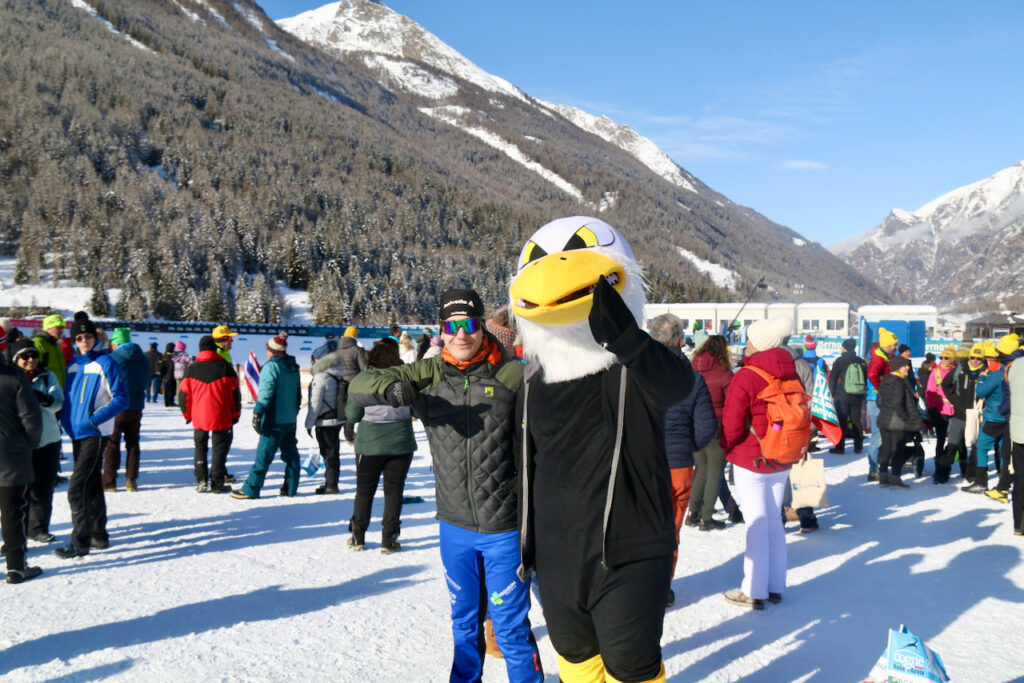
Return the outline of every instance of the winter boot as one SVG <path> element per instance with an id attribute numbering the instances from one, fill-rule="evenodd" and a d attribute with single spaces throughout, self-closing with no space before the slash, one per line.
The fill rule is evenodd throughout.
<path id="1" fill-rule="evenodd" d="M 889 476 L 888 481 L 888 487 L 894 489 L 908 489 L 911 487 L 902 481 L 900 475 L 893 474 Z"/>
<path id="2" fill-rule="evenodd" d="M 42 569 L 37 566 L 26 566 L 22 569 L 7 569 L 6 583 L 11 584 L 18 584 L 36 577 L 42 574 Z"/>
<path id="3" fill-rule="evenodd" d="M 888 488 L 889 486 L 890 475 L 887 472 L 879 471 L 876 475 L 878 483 L 881 488 Z"/>
<path id="4" fill-rule="evenodd" d="M 382 536 L 381 551 L 384 554 L 389 554 L 401 551 L 401 546 L 396 537 L 390 536 Z"/>
<path id="5" fill-rule="evenodd" d="M 89 547 L 81 547 L 70 544 L 54 550 L 54 554 L 61 559 L 70 559 L 78 557 L 87 556 L 89 553 Z"/>
<path id="6" fill-rule="evenodd" d="M 355 551 L 361 551 L 365 550 L 364 532 L 353 532 L 352 534 L 346 543 L 347 547 Z"/>
<path id="7" fill-rule="evenodd" d="M 973 483 L 968 486 L 962 487 L 961 490 L 969 493 L 982 494 L 986 492 L 988 488 L 988 470 L 980 467 L 977 467 L 974 474 Z"/>
<path id="8" fill-rule="evenodd" d="M 764 600 L 751 598 L 738 589 L 732 589 L 724 593 L 724 597 L 728 602 L 755 610 L 764 610 Z"/>

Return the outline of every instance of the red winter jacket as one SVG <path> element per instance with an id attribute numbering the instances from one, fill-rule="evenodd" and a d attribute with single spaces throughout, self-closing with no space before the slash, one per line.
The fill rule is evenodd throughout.
<path id="1" fill-rule="evenodd" d="M 768 427 L 766 416 L 766 403 L 756 396 L 767 386 L 767 382 L 754 371 L 741 368 L 734 375 L 725 399 L 722 418 L 722 440 L 727 460 L 735 465 L 756 472 L 771 473 L 790 468 L 789 464 L 783 465 L 777 463 L 756 465 L 753 461 L 762 455 L 758 439 L 763 437 Z M 743 364 L 758 367 L 778 379 L 798 379 L 793 358 L 788 349 L 777 347 L 748 356 Z M 757 438 L 749 431 L 750 424 L 754 428 Z"/>
<path id="2" fill-rule="evenodd" d="M 721 368 L 717 360 L 710 354 L 706 353 L 694 356 L 691 367 L 702 375 L 709 390 L 716 418 L 721 421 L 727 390 L 733 378 L 733 372 Z"/>
<path id="3" fill-rule="evenodd" d="M 238 379 L 231 365 L 223 360 L 216 351 L 201 351 L 195 361 L 187 367 L 184 378 L 178 384 L 178 401 L 187 422 L 191 421 L 195 429 L 206 431 L 218 431 L 228 429 L 239 419 L 241 411 L 241 398 Z"/>
<path id="4" fill-rule="evenodd" d="M 876 348 L 871 352 L 868 368 L 867 377 L 877 393 L 880 386 L 882 377 L 891 372 L 888 357 L 880 348 Z"/>

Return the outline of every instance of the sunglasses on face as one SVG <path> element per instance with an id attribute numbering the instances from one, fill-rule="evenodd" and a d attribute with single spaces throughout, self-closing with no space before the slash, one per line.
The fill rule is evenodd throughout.
<path id="1" fill-rule="evenodd" d="M 25 351 L 19 354 L 17 357 L 18 360 L 25 359 L 38 359 L 40 355 L 36 352 Z"/>
<path id="2" fill-rule="evenodd" d="M 79 342 L 83 342 L 95 338 L 95 335 L 89 334 L 80 334 L 75 337 L 73 341 Z"/>
<path id="3" fill-rule="evenodd" d="M 456 335 L 460 328 L 470 335 L 475 333 L 482 328 L 483 322 L 482 318 L 466 318 L 468 319 L 443 321 L 442 324 L 442 330 L 449 335 Z"/>

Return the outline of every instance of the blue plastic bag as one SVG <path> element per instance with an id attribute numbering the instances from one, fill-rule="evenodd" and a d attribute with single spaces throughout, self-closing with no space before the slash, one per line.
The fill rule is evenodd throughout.
<path id="1" fill-rule="evenodd" d="M 307 456 L 302 465 L 302 468 L 308 476 L 313 477 L 317 476 L 319 473 L 325 470 L 325 464 L 319 453 L 315 452 Z"/>
<path id="2" fill-rule="evenodd" d="M 887 647 L 871 671 L 870 679 L 877 683 L 944 683 L 950 680 L 947 674 L 940 656 L 928 648 L 922 640 L 903 625 L 898 630 L 890 629 Z"/>

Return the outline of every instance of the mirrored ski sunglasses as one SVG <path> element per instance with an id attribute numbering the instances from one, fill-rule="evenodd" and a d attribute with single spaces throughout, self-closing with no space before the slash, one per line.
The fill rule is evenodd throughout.
<path id="1" fill-rule="evenodd" d="M 483 327 L 483 318 L 474 317 L 460 320 L 447 320 L 442 322 L 442 329 L 444 333 L 453 336 L 457 334 L 460 328 L 470 335 L 475 333 Z"/>

